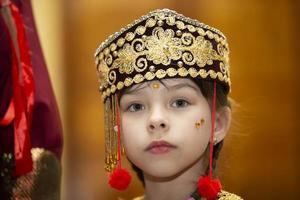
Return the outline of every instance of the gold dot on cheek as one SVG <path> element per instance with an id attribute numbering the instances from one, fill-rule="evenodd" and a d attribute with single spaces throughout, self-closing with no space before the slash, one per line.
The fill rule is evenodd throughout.
<path id="1" fill-rule="evenodd" d="M 198 120 L 195 124 L 195 126 L 198 130 L 204 123 L 205 121 L 202 117 L 199 122 Z"/>
<path id="2" fill-rule="evenodd" d="M 152 88 L 155 89 L 159 89 L 160 85 L 159 83 L 152 83 Z"/>
<path id="3" fill-rule="evenodd" d="M 201 126 L 201 123 L 200 122 L 196 122 L 195 125 L 195 126 L 198 130 Z"/>
<path id="4" fill-rule="evenodd" d="M 201 120 L 200 120 L 201 125 L 202 124 L 206 121 L 202 118 Z"/>

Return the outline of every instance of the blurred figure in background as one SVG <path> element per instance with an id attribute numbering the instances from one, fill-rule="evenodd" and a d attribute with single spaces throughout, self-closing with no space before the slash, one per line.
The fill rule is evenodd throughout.
<path id="1" fill-rule="evenodd" d="M 0 3 L 0 198 L 4 200 L 7 199 L 60 199 L 60 188 L 61 166 L 60 162 L 62 151 L 62 129 L 58 110 L 39 41 L 35 24 L 30 0 L 1 0 Z"/>

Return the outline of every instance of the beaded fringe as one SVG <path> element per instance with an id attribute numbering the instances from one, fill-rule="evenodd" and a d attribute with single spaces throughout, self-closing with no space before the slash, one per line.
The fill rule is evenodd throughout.
<path id="1" fill-rule="evenodd" d="M 104 114 L 105 118 L 105 125 L 104 123 L 105 129 L 105 169 L 107 172 L 111 172 L 117 167 L 118 161 L 122 158 L 118 158 L 118 148 L 121 148 L 123 154 L 125 153 L 124 150 L 122 143 L 120 143 L 122 147 L 118 147 L 118 135 L 117 128 L 114 128 L 117 126 L 116 117 L 118 113 L 117 112 L 118 101 L 117 94 L 113 94 L 115 95 L 111 95 L 111 97 L 107 98 L 105 102 L 105 110 Z"/>

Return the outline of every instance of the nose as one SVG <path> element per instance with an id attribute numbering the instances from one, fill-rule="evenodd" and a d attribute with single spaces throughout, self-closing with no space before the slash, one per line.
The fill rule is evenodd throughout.
<path id="1" fill-rule="evenodd" d="M 161 133 L 165 132 L 169 130 L 169 122 L 168 122 L 166 114 L 164 114 L 163 110 L 158 108 L 154 110 L 153 110 L 149 118 L 149 119 L 148 123 L 147 128 L 150 133 Z"/>

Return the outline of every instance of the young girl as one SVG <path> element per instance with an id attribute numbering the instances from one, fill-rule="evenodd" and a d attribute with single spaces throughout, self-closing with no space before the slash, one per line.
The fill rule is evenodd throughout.
<path id="1" fill-rule="evenodd" d="M 231 109 L 227 96 L 230 90 L 228 46 L 225 36 L 218 30 L 195 20 L 186 17 L 171 10 L 164 9 L 151 12 L 130 24 L 108 38 L 97 50 L 95 55 L 100 84 L 100 90 L 105 106 L 106 170 L 111 173 L 109 183 L 114 188 L 120 190 L 126 189 L 131 179 L 130 173 L 122 167 L 121 154 L 125 152 L 142 182 L 145 188 L 145 195 L 136 199 L 154 200 L 233 199 L 241 199 L 239 196 L 223 191 L 219 180 L 215 179 L 213 173 L 219 153 L 231 122 Z"/>

